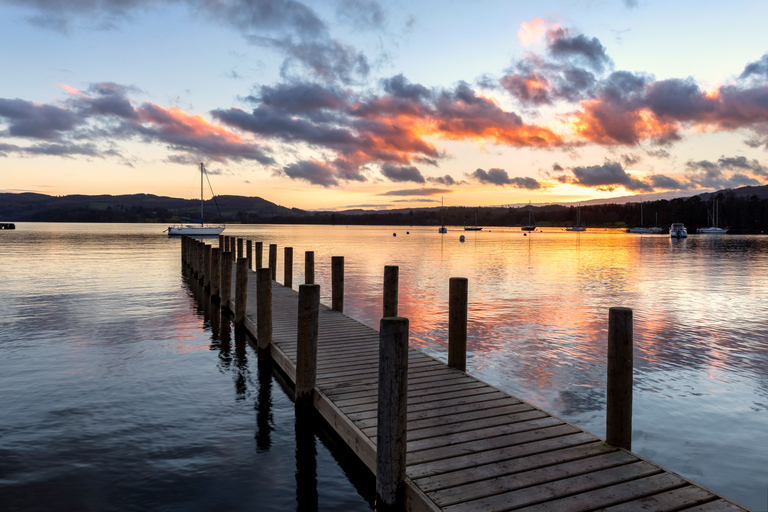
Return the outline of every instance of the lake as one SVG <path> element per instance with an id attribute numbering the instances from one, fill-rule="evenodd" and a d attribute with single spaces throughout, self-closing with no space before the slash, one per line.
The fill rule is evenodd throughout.
<path id="1" fill-rule="evenodd" d="M 364 472 L 314 421 L 296 423 L 291 402 L 269 369 L 260 368 L 251 349 L 231 340 L 227 321 L 217 320 L 181 275 L 179 239 L 167 238 L 159 225 L 17 224 L 17 230 L 0 232 L 0 294 L 4 313 L 0 335 L 0 501 L 24 509 L 69 503 L 92 510 L 250 508 L 257 502 L 262 510 L 326 509 L 370 510 L 370 479 L 349 478 Z M 265 243 L 278 245 L 278 281 L 283 281 L 283 246 L 294 247 L 294 288 L 303 281 L 303 251 L 315 251 L 316 282 L 321 285 L 321 301 L 330 304 L 330 256 L 345 256 L 345 313 L 375 328 L 381 315 L 381 286 L 384 265 L 400 266 L 399 314 L 410 319 L 410 344 L 446 361 L 448 278 L 469 278 L 468 373 L 604 437 L 607 323 L 609 307 L 622 306 L 634 309 L 635 374 L 633 451 L 755 510 L 768 510 L 768 443 L 764 442 L 768 415 L 768 237 L 691 235 L 687 240 L 603 230 L 571 233 L 556 229 L 524 235 L 519 229 L 499 228 L 472 233 L 454 227 L 441 236 L 436 227 L 229 225 L 225 233 Z M 306 504 L 297 490 L 316 481 L 316 492 Z"/>

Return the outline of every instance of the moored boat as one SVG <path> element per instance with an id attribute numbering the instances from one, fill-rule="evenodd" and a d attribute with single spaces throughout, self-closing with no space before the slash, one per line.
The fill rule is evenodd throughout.
<path id="1" fill-rule="evenodd" d="M 180 235 L 193 236 L 212 236 L 219 235 L 225 228 L 224 224 L 215 226 L 211 225 L 205 226 L 204 220 L 203 179 L 206 173 L 203 163 L 200 164 L 201 182 L 201 216 L 200 220 L 182 219 L 183 221 L 193 223 L 188 225 L 170 226 L 166 230 L 169 236 Z"/>
<path id="2" fill-rule="evenodd" d="M 577 207 L 577 222 L 575 226 L 573 226 L 566 228 L 566 231 L 573 232 L 579 232 L 586 231 L 586 227 L 581 226 L 580 205 L 580 203 Z"/>
<path id="3" fill-rule="evenodd" d="M 671 238 L 687 238 L 688 234 L 686 229 L 683 223 L 673 223 L 670 228 L 669 232 Z"/>

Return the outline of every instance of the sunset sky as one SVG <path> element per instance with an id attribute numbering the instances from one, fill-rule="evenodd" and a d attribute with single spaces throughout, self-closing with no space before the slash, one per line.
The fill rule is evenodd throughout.
<path id="1" fill-rule="evenodd" d="M 389 208 L 446 205 L 489 205 L 566 202 L 641 194 L 680 194 L 768 183 L 768 30 L 768 1 L 729 2 L 632 0 L 556 1 L 417 1 L 412 2 L 255 0 L 0 0 L 0 191 L 54 194 L 152 194 L 191 198 L 199 195 L 198 162 L 205 162 L 216 194 L 259 196 L 284 206 L 308 209 Z"/>

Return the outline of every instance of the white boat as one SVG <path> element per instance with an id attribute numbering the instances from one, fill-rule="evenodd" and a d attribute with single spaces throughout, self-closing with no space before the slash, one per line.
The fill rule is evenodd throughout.
<path id="1" fill-rule="evenodd" d="M 521 227 L 521 230 L 530 232 L 535 231 L 536 228 L 535 224 L 535 220 L 533 216 L 532 207 L 532 206 L 529 200 L 529 215 L 528 224 L 524 226 Z"/>
<path id="2" fill-rule="evenodd" d="M 719 221 L 719 215 L 718 202 L 713 198 L 713 211 L 711 214 L 708 210 L 708 221 L 711 216 L 712 222 L 712 226 L 708 227 L 699 228 L 697 231 L 698 234 L 713 234 L 717 235 L 721 234 L 725 234 L 729 231 L 729 227 L 723 228 L 718 227 Z"/>
<path id="3" fill-rule="evenodd" d="M 566 228 L 566 231 L 575 232 L 579 232 L 586 231 L 586 227 L 582 227 L 581 224 L 580 209 L 580 205 L 578 205 L 577 208 L 577 225 Z"/>
<path id="4" fill-rule="evenodd" d="M 441 222 L 442 226 L 439 228 L 438 232 L 442 234 L 447 233 L 447 229 L 445 225 L 444 224 L 444 202 L 442 196 L 441 198 Z"/>
<path id="5" fill-rule="evenodd" d="M 200 164 L 201 182 L 201 217 L 199 221 L 187 219 L 182 219 L 183 221 L 195 223 L 190 225 L 171 226 L 166 230 L 169 236 L 179 235 L 194 236 L 208 236 L 219 235 L 225 228 L 224 224 L 215 226 L 211 225 L 205 226 L 204 219 L 203 178 L 207 175 L 203 163 Z"/>
<path id="6" fill-rule="evenodd" d="M 640 204 L 641 222 L 639 226 L 635 226 L 627 229 L 626 232 L 630 233 L 641 234 L 647 234 L 651 233 L 650 228 L 644 227 L 643 214 L 643 203 L 641 202 Z"/>
<path id="7" fill-rule="evenodd" d="M 652 234 L 662 234 L 664 230 L 660 227 L 658 225 L 658 213 L 656 213 L 656 225 L 653 227 L 649 228 L 649 233 Z"/>
<path id="8" fill-rule="evenodd" d="M 686 229 L 683 223 L 673 223 L 670 228 L 669 232 L 671 238 L 687 238 L 688 234 Z"/>
<path id="9" fill-rule="evenodd" d="M 475 221 L 476 221 L 474 226 L 464 226 L 464 230 L 467 231 L 482 231 L 483 228 L 477 226 L 477 211 L 476 209 L 475 216 Z"/>

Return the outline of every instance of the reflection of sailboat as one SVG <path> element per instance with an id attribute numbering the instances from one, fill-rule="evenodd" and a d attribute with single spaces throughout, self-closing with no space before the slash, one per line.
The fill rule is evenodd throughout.
<path id="1" fill-rule="evenodd" d="M 649 229 L 644 227 L 643 214 L 643 204 L 641 201 L 640 206 L 640 211 L 641 215 L 640 218 L 641 220 L 640 225 L 632 227 L 626 230 L 629 233 L 642 234 L 646 234 L 651 233 Z"/>
<path id="2" fill-rule="evenodd" d="M 176 235 L 199 236 L 208 235 L 218 235 L 225 229 L 225 225 L 213 226 L 205 226 L 204 222 L 203 195 L 203 181 L 204 175 L 207 175 L 203 163 L 200 164 L 201 182 L 201 217 L 199 221 L 187 219 L 181 219 L 184 221 L 199 224 L 199 226 L 195 225 L 173 226 L 168 228 L 167 231 L 169 236 Z"/>
<path id="3" fill-rule="evenodd" d="M 586 231 L 586 228 L 581 226 L 580 205 L 580 203 L 577 207 L 577 222 L 575 226 L 573 226 L 566 228 L 566 231 L 577 232 Z"/>
<path id="4" fill-rule="evenodd" d="M 702 234 L 727 234 L 729 227 L 723 228 L 718 227 L 719 221 L 719 213 L 718 204 L 717 200 L 713 198 L 713 210 L 711 214 L 708 209 L 708 221 L 711 216 L 712 224 L 710 227 L 705 227 L 697 229 L 697 233 Z"/>
<path id="5" fill-rule="evenodd" d="M 536 227 L 535 225 L 535 221 L 533 217 L 532 206 L 529 200 L 529 215 L 528 224 L 526 225 L 521 227 L 521 230 L 526 231 L 535 231 Z"/>
<path id="6" fill-rule="evenodd" d="M 447 233 L 447 229 L 444 224 L 444 207 L 443 209 L 444 203 L 442 196 L 441 199 L 441 226 L 439 229 L 439 233 Z"/>
<path id="7" fill-rule="evenodd" d="M 477 211 L 476 209 L 475 216 L 475 225 L 473 226 L 464 226 L 464 230 L 467 231 L 482 231 L 483 227 L 478 227 L 477 222 Z"/>

